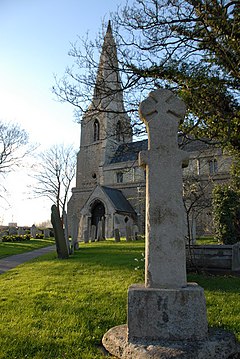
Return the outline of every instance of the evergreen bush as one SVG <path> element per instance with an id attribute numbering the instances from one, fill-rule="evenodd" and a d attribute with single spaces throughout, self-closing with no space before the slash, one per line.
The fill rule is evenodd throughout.
<path id="1" fill-rule="evenodd" d="M 215 228 L 215 234 L 218 241 L 224 244 L 233 244 L 240 241 L 240 194 L 228 185 L 216 185 L 213 191 L 213 217 Z"/>

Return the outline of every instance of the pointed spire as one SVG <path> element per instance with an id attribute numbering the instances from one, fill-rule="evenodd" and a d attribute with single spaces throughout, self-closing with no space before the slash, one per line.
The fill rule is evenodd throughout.
<path id="1" fill-rule="evenodd" d="M 93 98 L 93 102 L 99 104 L 108 99 L 108 102 L 113 100 L 113 97 L 118 93 L 122 99 L 122 94 L 120 94 L 122 91 L 121 83 L 119 75 L 119 71 L 117 55 L 117 49 L 115 41 L 113 36 L 112 31 L 111 21 L 109 20 L 106 33 L 104 38 L 99 64 L 94 92 Z"/>
<path id="2" fill-rule="evenodd" d="M 111 33 L 112 35 L 112 31 L 111 22 L 109 19 L 107 29 L 107 33 Z"/>

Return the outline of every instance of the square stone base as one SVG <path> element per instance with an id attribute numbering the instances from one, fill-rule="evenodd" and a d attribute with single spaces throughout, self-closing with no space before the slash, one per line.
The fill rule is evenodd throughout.
<path id="1" fill-rule="evenodd" d="M 128 292 L 128 342 L 137 343 L 140 341 L 145 341 L 149 343 L 159 341 L 164 339 L 173 341 L 186 340 L 201 340 L 207 337 L 208 328 L 205 297 L 203 288 L 194 283 L 189 283 L 186 287 L 175 289 L 169 289 L 147 288 L 145 286 L 137 285 L 130 286 Z"/>

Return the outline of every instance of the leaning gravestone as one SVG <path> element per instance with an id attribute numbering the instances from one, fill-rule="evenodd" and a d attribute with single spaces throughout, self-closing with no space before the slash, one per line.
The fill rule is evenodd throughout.
<path id="1" fill-rule="evenodd" d="M 69 251 L 66 240 L 65 240 L 63 228 L 58 209 L 57 208 L 54 204 L 51 208 L 51 220 L 53 227 L 55 239 L 58 258 L 63 259 L 65 259 L 69 257 Z"/>
<path id="2" fill-rule="evenodd" d="M 139 165 L 146 167 L 146 233 L 145 256 L 145 285 L 132 285 L 128 292 L 128 320 L 127 324 L 110 329 L 103 337 L 103 344 L 109 352 L 119 358 L 132 359 L 158 358 L 205 359 L 219 359 L 227 358 L 238 350 L 233 335 L 224 331 L 208 332 L 205 297 L 203 289 L 195 283 L 187 283 L 186 270 L 185 241 L 184 242 L 185 226 L 182 193 L 182 166 L 187 160 L 186 152 L 179 150 L 177 138 L 179 121 L 185 116 L 185 104 L 168 90 L 158 90 L 151 93 L 147 99 L 140 104 L 139 113 L 146 126 L 148 134 L 148 150 L 139 154 Z"/>

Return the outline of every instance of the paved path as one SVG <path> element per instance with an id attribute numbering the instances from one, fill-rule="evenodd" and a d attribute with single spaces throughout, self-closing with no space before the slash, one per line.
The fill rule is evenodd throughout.
<path id="1" fill-rule="evenodd" d="M 56 249 L 55 244 L 54 246 L 44 247 L 33 251 L 6 257 L 7 258 L 0 259 L 0 274 L 1 274 L 23 263 L 42 255 L 47 253 Z"/>

